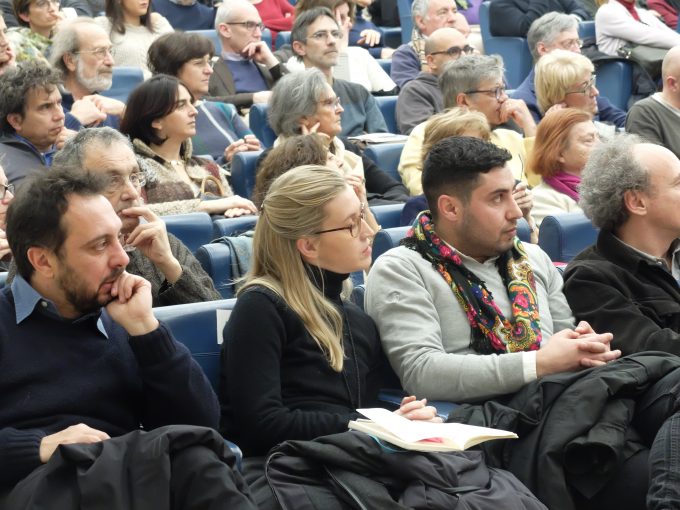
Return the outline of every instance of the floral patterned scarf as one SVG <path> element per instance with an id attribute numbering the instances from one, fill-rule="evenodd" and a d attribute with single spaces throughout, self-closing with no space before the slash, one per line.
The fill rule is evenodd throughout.
<path id="1" fill-rule="evenodd" d="M 457 251 L 446 244 L 436 235 L 429 211 L 425 211 L 416 218 L 414 224 L 401 244 L 419 253 L 429 261 L 451 287 L 453 292 L 466 314 L 472 330 L 471 347 L 476 351 L 484 354 L 526 351 L 539 349 L 542 337 L 541 333 L 534 275 L 520 239 L 515 238 L 513 248 L 500 256 L 497 262 L 501 276 L 507 288 L 512 307 L 512 320 L 507 320 L 495 303 L 491 294 L 482 280 L 465 267 Z"/>

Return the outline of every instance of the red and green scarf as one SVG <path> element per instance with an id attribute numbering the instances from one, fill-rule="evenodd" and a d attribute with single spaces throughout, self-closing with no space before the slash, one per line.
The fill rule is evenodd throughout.
<path id="1" fill-rule="evenodd" d="M 435 231 L 429 210 L 419 215 L 401 244 L 421 254 L 447 282 L 466 314 L 472 330 L 471 346 L 475 351 L 485 354 L 538 350 L 542 339 L 534 275 L 521 241 L 516 237 L 512 248 L 500 256 L 497 262 L 501 276 L 507 288 L 512 308 L 512 318 L 508 321 L 494 302 L 492 295 L 481 280 L 464 265 L 458 252 L 441 240 Z"/>

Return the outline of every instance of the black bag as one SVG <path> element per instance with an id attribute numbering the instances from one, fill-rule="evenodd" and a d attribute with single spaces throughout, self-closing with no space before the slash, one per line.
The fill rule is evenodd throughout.
<path id="1" fill-rule="evenodd" d="M 661 68 L 664 57 L 668 50 L 645 45 L 624 45 L 616 51 L 621 57 L 635 62 L 643 68 L 651 77 L 654 81 L 661 76 Z"/>

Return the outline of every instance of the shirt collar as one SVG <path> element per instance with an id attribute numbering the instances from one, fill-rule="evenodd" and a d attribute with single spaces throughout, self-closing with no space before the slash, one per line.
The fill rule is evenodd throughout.
<path id="1" fill-rule="evenodd" d="M 616 236 L 614 236 L 619 242 L 630 249 L 635 253 L 655 264 L 670 270 L 673 276 L 676 280 L 680 280 L 680 239 L 675 239 L 672 243 L 669 249 L 669 253 L 671 254 L 671 268 L 669 268 L 665 258 L 658 258 L 640 250 L 626 243 Z"/>
<path id="2" fill-rule="evenodd" d="M 227 61 L 249 61 L 249 59 L 245 58 L 240 54 L 239 53 L 224 51 L 224 49 L 221 53 L 222 58 Z"/>
<path id="3" fill-rule="evenodd" d="M 55 304 L 51 301 L 42 297 L 23 277 L 17 274 L 11 284 L 11 289 L 14 299 L 15 304 L 16 324 L 18 325 L 35 312 L 39 305 L 38 312 L 62 321 L 68 321 L 59 314 Z M 96 324 L 97 329 L 102 335 L 108 339 L 108 335 L 105 328 L 101 317 L 102 313 L 101 309 L 97 311 L 90 313 L 71 321 L 74 325 L 95 319 L 97 319 Z"/>

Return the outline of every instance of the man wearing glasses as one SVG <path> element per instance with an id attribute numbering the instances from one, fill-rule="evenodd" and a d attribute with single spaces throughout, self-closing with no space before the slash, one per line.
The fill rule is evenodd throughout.
<path id="1" fill-rule="evenodd" d="M 288 72 L 285 66 L 278 61 L 262 38 L 263 23 L 257 10 L 248 0 L 231 0 L 221 4 L 215 18 L 215 27 L 221 43 L 221 57 L 214 66 L 214 72 L 210 78 L 209 94 L 212 99 L 234 104 L 239 110 L 250 108 L 254 103 L 267 103 L 271 95 L 271 89 L 281 76 Z"/>
<path id="2" fill-rule="evenodd" d="M 445 27 L 434 31 L 425 41 L 425 51 L 427 63 L 427 70 L 422 71 L 414 80 L 409 81 L 399 93 L 396 109 L 396 119 L 400 132 L 406 135 L 410 134 L 414 127 L 423 122 L 443 109 L 443 99 L 438 83 L 438 79 L 447 63 L 473 52 L 473 48 L 468 44 L 465 36 L 456 29 Z"/>
<path id="3" fill-rule="evenodd" d="M 77 118 L 83 126 L 107 125 L 117 129 L 125 104 L 118 100 L 99 95 L 100 92 L 107 90 L 111 87 L 114 62 L 111 52 L 112 45 L 108 33 L 90 18 L 82 17 L 65 24 L 54 37 L 49 59 L 52 66 L 61 71 L 63 82 L 61 90 L 63 109 Z"/>
<path id="4" fill-rule="evenodd" d="M 535 63 L 544 56 L 557 49 L 566 50 L 580 55 L 582 43 L 578 34 L 578 23 L 573 16 L 557 12 L 551 12 L 540 17 L 532 23 L 527 36 L 527 41 Z M 523 100 L 527 105 L 537 124 L 543 116 L 537 104 L 535 82 L 535 66 L 524 81 L 512 94 L 513 98 Z M 623 128 L 626 121 L 626 112 L 613 105 L 607 98 L 600 95 L 596 96 L 597 110 L 596 120 L 612 124 L 619 128 Z"/>

